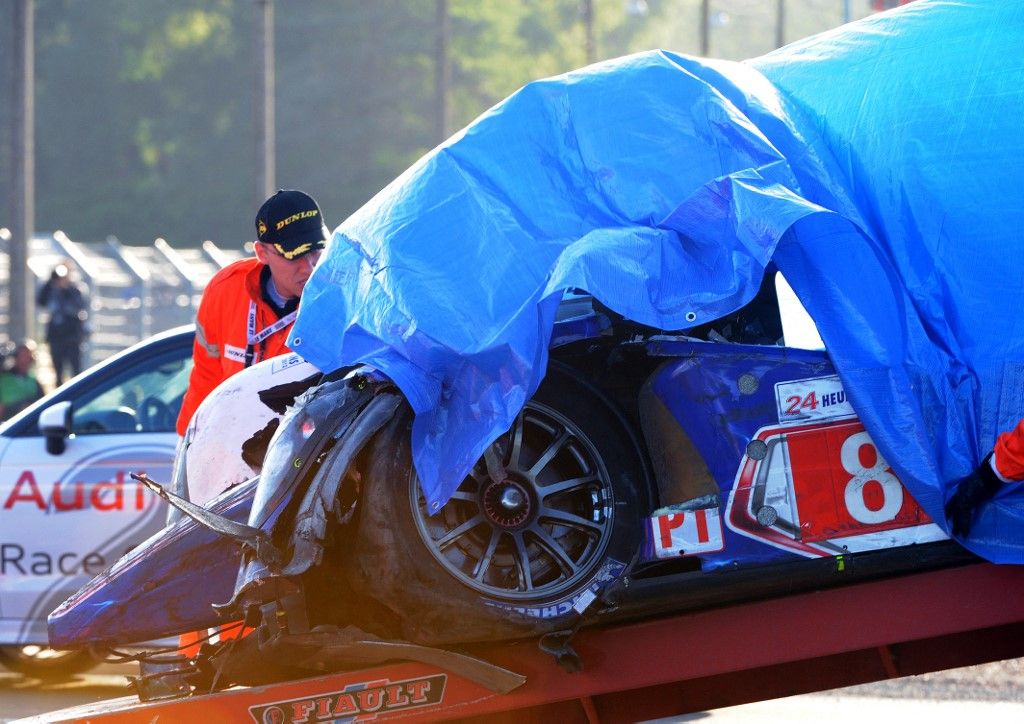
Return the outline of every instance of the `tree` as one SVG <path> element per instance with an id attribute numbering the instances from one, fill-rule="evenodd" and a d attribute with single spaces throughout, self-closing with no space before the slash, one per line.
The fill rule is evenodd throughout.
<path id="1" fill-rule="evenodd" d="M 147 243 L 160 234 L 193 244 L 213 235 L 237 233 L 240 225 L 225 222 L 225 209 L 234 209 L 251 197 L 244 182 L 251 166 L 251 132 L 249 94 L 238 94 L 237 88 L 250 88 L 236 38 L 240 5 L 229 1 L 104 0 L 102 13 L 95 4 L 63 0 L 39 0 L 38 7 L 37 119 L 39 127 L 37 228 L 62 228 L 74 238 L 101 239 L 112 233 L 132 243 Z"/>
<path id="2" fill-rule="evenodd" d="M 162 235 L 175 245 L 195 245 L 207 237 L 229 246 L 253 238 L 253 179 L 257 166 L 254 117 L 253 0 L 36 0 L 36 229 L 64 229 L 72 238 L 91 241 L 113 234 L 132 244 L 145 244 Z M 301 187 L 319 198 L 329 224 L 339 222 L 434 145 L 435 3 L 418 0 L 323 0 L 300 2 L 275 1 L 277 187 Z M 458 129 L 528 81 L 578 68 L 585 62 L 584 24 L 579 0 L 522 0 L 513 3 L 449 0 L 450 106 L 453 126 Z M 599 59 L 657 47 L 696 54 L 699 44 L 699 0 L 648 0 L 628 6 L 621 0 L 592 0 L 594 51 Z M 774 4 L 739 0 L 713 0 L 713 10 L 729 13 L 730 23 L 714 29 L 711 50 L 721 57 L 745 58 L 772 48 Z M 802 0 L 799 12 L 787 12 L 787 39 L 837 25 L 842 11 L 838 0 Z M 10 3 L 0 3 L 0 47 L 9 47 Z M 9 166 L 9 139 L 1 134 L 0 165 Z M 0 54 L 0 76 L 9 84 L 9 54 Z M 0 104 L 4 135 L 10 132 L 6 104 Z"/>

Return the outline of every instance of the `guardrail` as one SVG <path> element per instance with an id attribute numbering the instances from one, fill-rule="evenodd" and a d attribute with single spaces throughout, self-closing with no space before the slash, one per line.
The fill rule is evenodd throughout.
<path id="1" fill-rule="evenodd" d="M 46 281 L 57 264 L 71 260 L 89 291 L 91 333 L 83 362 L 87 365 L 97 362 L 152 334 L 193 321 L 203 288 L 216 271 L 229 263 L 246 255 L 242 249 L 224 249 L 207 240 L 198 248 L 174 247 L 162 238 L 149 245 L 139 246 L 125 244 L 112 236 L 99 243 L 76 242 L 59 230 L 49 235 L 34 235 L 29 247 L 28 268 L 37 289 Z M 9 291 L 10 267 L 8 249 L 10 235 L 7 229 L 0 228 L 0 285 Z M 0 297 L 0 336 L 4 336 L 9 327 L 10 300 L 6 291 Z M 45 309 L 36 309 L 35 336 L 41 340 L 48 318 Z"/>

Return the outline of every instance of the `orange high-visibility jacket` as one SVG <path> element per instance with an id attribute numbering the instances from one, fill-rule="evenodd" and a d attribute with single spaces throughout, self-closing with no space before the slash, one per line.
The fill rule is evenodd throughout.
<path id="1" fill-rule="evenodd" d="M 226 379 L 245 368 L 245 355 L 248 339 L 248 322 L 251 303 L 255 303 L 255 330 L 257 334 L 277 322 L 278 316 L 261 295 L 260 275 L 265 266 L 253 257 L 235 262 L 220 270 L 209 282 L 202 296 L 196 319 L 196 335 L 193 348 L 194 365 L 178 419 L 176 428 L 179 435 L 183 435 L 192 416 L 200 404 L 213 389 Z M 285 342 L 292 325 L 288 324 L 254 346 L 253 363 L 289 352 Z"/>
<path id="2" fill-rule="evenodd" d="M 1014 430 L 1000 434 L 995 445 L 993 466 L 1000 477 L 1007 481 L 1015 481 L 1024 480 L 1024 420 L 1021 420 Z"/>

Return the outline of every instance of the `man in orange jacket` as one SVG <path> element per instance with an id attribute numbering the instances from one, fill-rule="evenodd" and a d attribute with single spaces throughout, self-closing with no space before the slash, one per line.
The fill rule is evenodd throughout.
<path id="1" fill-rule="evenodd" d="M 298 190 L 280 190 L 262 205 L 256 217 L 255 257 L 234 262 L 215 274 L 204 291 L 197 314 L 193 355 L 194 365 L 177 422 L 177 433 L 183 437 L 194 413 L 206 396 L 223 381 L 254 363 L 289 351 L 285 343 L 293 322 L 301 293 L 329 237 L 318 205 L 312 197 Z M 197 654 L 203 641 L 239 637 L 251 630 L 232 624 L 219 629 L 181 634 L 179 651 L 190 657 Z"/>
<path id="2" fill-rule="evenodd" d="M 256 362 L 288 352 L 286 339 L 293 322 L 301 293 L 329 237 L 319 206 L 313 198 L 299 190 L 279 190 L 262 205 L 256 217 L 257 239 L 254 258 L 237 261 L 220 270 L 208 283 L 198 308 L 193 356 L 194 365 L 177 422 L 177 433 L 183 436 L 193 414 L 208 394 L 224 380 Z"/>
<path id="3" fill-rule="evenodd" d="M 1021 420 L 1013 430 L 1001 433 L 997 439 L 994 448 L 985 458 L 976 470 L 958 482 L 956 491 L 946 506 L 946 513 L 951 522 L 952 532 L 956 535 L 966 536 L 970 531 L 979 506 L 984 502 L 995 496 L 1003 485 L 1024 480 L 1024 420 Z"/>

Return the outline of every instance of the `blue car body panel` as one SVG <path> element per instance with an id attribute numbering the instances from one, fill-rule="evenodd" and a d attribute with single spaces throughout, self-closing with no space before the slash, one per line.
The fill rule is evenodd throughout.
<path id="1" fill-rule="evenodd" d="M 215 626 L 222 622 L 211 604 L 227 602 L 231 597 L 241 558 L 241 548 L 236 544 L 186 518 L 152 536 L 54 610 L 48 617 L 49 644 L 55 648 L 79 646 L 84 642 L 119 644 L 151 640 L 164 636 Z M 257 483 L 255 479 L 229 490 L 209 505 L 211 509 L 239 523 L 245 523 L 251 508 Z"/>

